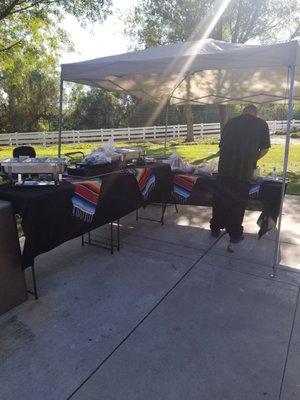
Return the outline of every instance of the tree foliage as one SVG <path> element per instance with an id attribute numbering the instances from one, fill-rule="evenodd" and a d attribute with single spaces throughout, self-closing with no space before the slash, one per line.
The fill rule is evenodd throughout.
<path id="1" fill-rule="evenodd" d="M 69 13 L 73 15 L 83 24 L 89 21 L 102 21 L 109 12 L 111 0 L 75 0 L 71 1 L 63 0 L 5 0 L 0 2 L 0 131 L 19 131 L 49 129 L 55 126 L 58 115 L 58 91 L 59 87 L 58 64 L 58 57 L 61 52 L 73 48 L 66 33 L 61 27 L 61 22 L 65 13 Z"/>
<path id="2" fill-rule="evenodd" d="M 80 129 L 103 128 L 110 128 L 122 126 L 127 126 L 130 107 L 130 99 L 126 95 L 109 92 L 103 89 L 97 88 L 93 88 L 87 91 L 82 85 L 74 85 L 69 96 L 66 114 L 64 118 L 64 127 L 67 129 Z"/>
<path id="3" fill-rule="evenodd" d="M 111 0 L 55 0 L 3 0 L 0 4 L 0 23 L 1 27 L 0 48 L 0 52 L 4 52 L 17 46 L 18 47 L 26 46 L 28 39 L 27 35 L 31 35 L 32 21 L 38 21 L 46 24 L 49 28 L 49 17 L 54 23 L 52 28 L 57 28 L 57 22 L 61 20 L 66 12 L 74 16 L 84 25 L 88 20 L 92 22 L 101 21 L 106 17 L 110 10 Z M 24 28 L 24 21 L 28 22 L 28 29 Z M 12 31 L 12 26 L 17 27 Z M 20 22 L 20 28 L 17 26 Z"/>
<path id="4" fill-rule="evenodd" d="M 59 14 L 66 12 L 75 16 L 79 20 L 102 21 L 109 11 L 111 4 L 111 0 L 54 0 L 2 0 L 0 6 L 0 20 L 2 20 L 13 15 L 25 13 L 31 13 L 35 15 L 39 14 L 41 12 L 47 12 L 53 14 Z"/>
<path id="5" fill-rule="evenodd" d="M 263 43 L 269 43 L 279 41 L 284 41 L 296 36 L 299 31 L 300 23 L 300 0 L 232 0 L 215 26 L 210 25 L 219 8 L 223 2 L 210 0 L 166 0 L 162 2 L 158 0 L 141 0 L 127 18 L 127 26 L 126 33 L 131 37 L 134 48 L 144 48 L 182 41 L 202 39 L 207 37 L 237 43 L 245 43 L 251 41 Z M 226 106 L 220 104 L 219 109 L 221 126 L 225 123 L 228 115 Z M 187 106 L 187 119 L 190 127 L 192 121 L 191 106 Z M 188 140 L 193 140 L 191 128 L 188 133 Z"/>
<path id="6" fill-rule="evenodd" d="M 216 11 L 216 2 L 212 0 L 167 0 L 163 2 L 159 0 L 142 0 L 134 9 L 127 18 L 128 27 L 126 33 L 131 36 L 134 46 L 142 48 L 192 39 L 196 40 L 202 38 Z M 287 40 L 298 33 L 300 25 L 300 4 L 298 0 L 232 0 L 217 25 L 208 36 L 232 42 L 244 43 L 250 40 L 257 40 L 262 43 L 268 43 Z"/>
<path id="7" fill-rule="evenodd" d="M 28 17 L 26 13 L 8 17 L 0 22 L 0 47 L 5 40 L 15 44 L 0 53 L 0 95 L 1 113 L 0 130 L 12 131 L 38 130 L 44 122 L 49 125 L 50 120 L 56 112 L 57 108 L 58 88 L 59 84 L 57 71 L 58 55 L 63 46 L 70 46 L 63 30 L 59 28 L 57 17 L 46 13 Z"/>

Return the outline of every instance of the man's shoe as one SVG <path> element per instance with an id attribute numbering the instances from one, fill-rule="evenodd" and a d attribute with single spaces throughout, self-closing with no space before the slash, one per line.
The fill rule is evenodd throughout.
<path id="1" fill-rule="evenodd" d="M 217 236 L 218 238 L 220 234 L 220 230 L 214 229 L 216 230 L 211 230 L 211 237 L 217 238 Z"/>
<path id="2" fill-rule="evenodd" d="M 244 241 L 244 236 L 241 236 L 237 238 L 231 237 L 230 239 L 230 243 L 236 243 L 234 244 L 241 242 L 243 239 Z"/>

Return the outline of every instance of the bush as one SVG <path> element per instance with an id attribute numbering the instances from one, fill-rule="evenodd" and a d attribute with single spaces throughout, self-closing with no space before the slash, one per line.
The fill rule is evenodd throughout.
<path id="1" fill-rule="evenodd" d="M 300 131 L 296 132 L 291 133 L 291 136 L 290 134 L 291 138 L 300 138 Z"/>

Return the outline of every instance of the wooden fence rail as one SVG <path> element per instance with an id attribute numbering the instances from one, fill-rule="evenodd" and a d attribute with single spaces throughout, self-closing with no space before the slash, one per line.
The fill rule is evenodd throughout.
<path id="1" fill-rule="evenodd" d="M 112 138 L 116 141 L 132 141 L 163 140 L 165 136 L 166 126 L 152 126 L 150 127 L 137 127 L 127 128 L 105 129 L 83 130 L 62 131 L 62 143 L 79 143 L 104 142 Z M 6 133 L 0 134 L 0 146 L 40 145 L 45 146 L 56 144 L 58 140 L 58 131 L 46 132 Z M 200 124 L 194 124 L 194 135 L 196 139 L 205 135 L 220 134 L 220 123 L 202 123 Z M 169 125 L 167 128 L 167 139 L 175 139 L 186 136 L 187 132 L 187 125 Z M 279 131 L 286 132 L 287 121 L 268 121 L 271 134 Z M 292 128 L 300 128 L 300 120 L 292 120 Z"/>

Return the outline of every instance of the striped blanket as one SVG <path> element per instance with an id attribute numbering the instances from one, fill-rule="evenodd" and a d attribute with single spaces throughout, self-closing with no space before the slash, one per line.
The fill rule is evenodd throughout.
<path id="1" fill-rule="evenodd" d="M 73 210 L 73 215 L 87 222 L 92 222 L 93 217 L 95 213 L 97 205 L 99 201 L 102 182 L 102 179 L 94 179 L 92 180 L 85 180 L 78 182 L 71 182 L 75 187 L 74 194 L 72 198 Z"/>
<path id="2" fill-rule="evenodd" d="M 135 177 L 137 181 L 139 188 L 144 200 L 148 200 L 147 199 L 155 187 L 156 179 L 155 175 L 150 168 L 144 167 L 146 168 L 133 168 L 127 169 L 127 172 L 134 174 Z"/>
<path id="3" fill-rule="evenodd" d="M 194 186 L 196 182 L 199 177 L 194 175 L 178 174 L 180 175 L 174 175 L 173 184 L 173 194 L 175 199 L 180 202 L 184 203 L 188 200 L 192 193 Z M 249 199 L 258 199 L 260 190 L 260 184 L 255 183 L 251 184 L 249 192 Z"/>
<path id="4" fill-rule="evenodd" d="M 173 184 L 173 192 L 175 199 L 183 203 L 191 196 L 194 186 L 198 178 L 198 176 L 192 175 L 178 174 L 180 175 L 174 175 Z"/>
<path id="5" fill-rule="evenodd" d="M 262 185 L 255 183 L 250 185 L 249 194 L 249 198 L 252 199 L 258 199 L 259 195 L 260 187 Z"/>

